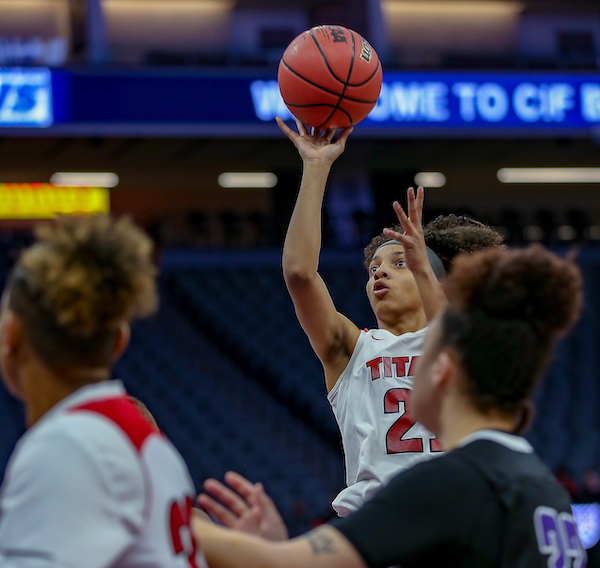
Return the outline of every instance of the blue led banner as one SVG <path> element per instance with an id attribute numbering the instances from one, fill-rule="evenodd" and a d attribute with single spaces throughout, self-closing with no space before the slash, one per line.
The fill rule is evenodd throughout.
<path id="1" fill-rule="evenodd" d="M 25 133 L 30 129 L 17 127 L 46 126 L 47 135 L 106 135 L 271 137 L 281 135 L 273 120 L 278 115 L 290 120 L 291 115 L 283 103 L 274 75 L 252 71 L 216 71 L 151 69 L 134 71 L 96 70 L 0 70 L 0 126 L 11 127 L 11 133 Z M 354 136 L 450 137 L 469 136 L 574 136 L 588 136 L 600 132 L 600 74 L 485 72 L 389 72 L 384 74 L 384 82 L 378 103 L 368 118 L 358 126 Z"/>
<path id="2" fill-rule="evenodd" d="M 0 127 L 49 127 L 53 121 L 51 89 L 51 72 L 47 69 L 30 69 L 0 68 Z"/>
<path id="3" fill-rule="evenodd" d="M 586 129 L 600 124 L 600 75 L 521 74 L 509 73 L 397 73 L 385 73 L 381 94 L 377 105 L 363 124 L 361 128 L 390 128 L 441 129 L 528 130 L 549 129 L 553 130 Z M 264 121 L 273 120 L 276 115 L 290 116 L 278 93 L 276 81 L 256 81 L 250 85 L 257 117 Z"/>

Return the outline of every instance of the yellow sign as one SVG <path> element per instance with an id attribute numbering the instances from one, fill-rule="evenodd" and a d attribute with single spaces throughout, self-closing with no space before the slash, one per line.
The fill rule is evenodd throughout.
<path id="1" fill-rule="evenodd" d="M 52 218 L 59 214 L 89 214 L 108 213 L 110 209 L 110 201 L 109 190 L 104 188 L 72 187 L 61 187 L 45 183 L 5 183 L 0 185 L 0 219 L 39 219 Z"/>

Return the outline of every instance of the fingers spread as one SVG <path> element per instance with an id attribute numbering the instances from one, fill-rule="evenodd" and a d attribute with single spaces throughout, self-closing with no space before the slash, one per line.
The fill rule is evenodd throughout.
<path id="1" fill-rule="evenodd" d="M 247 479 L 235 472 L 227 472 L 225 475 L 225 479 L 226 483 L 241 495 L 246 498 L 253 493 L 255 485 Z"/>
<path id="2" fill-rule="evenodd" d="M 237 517 L 230 511 L 211 497 L 205 494 L 200 494 L 197 500 L 199 505 L 206 511 L 213 516 L 223 524 L 228 527 L 234 527 L 237 520 Z"/>
<path id="3" fill-rule="evenodd" d="M 418 222 L 421 226 L 423 208 L 424 198 L 424 188 L 421 186 L 419 186 L 417 191 L 416 202 L 416 212 L 418 216 Z"/>
<path id="4" fill-rule="evenodd" d="M 276 117 L 276 121 L 279 127 L 284 133 L 287 137 L 293 140 L 299 135 L 293 131 L 280 117 Z"/>
<path id="5" fill-rule="evenodd" d="M 302 136 L 304 136 L 308 135 L 307 129 L 305 124 L 300 119 L 296 118 L 295 120 L 299 134 Z"/>
<path id="6" fill-rule="evenodd" d="M 388 228 L 384 228 L 383 233 L 388 237 L 401 243 L 404 243 L 405 235 L 402 233 L 393 230 Z"/>
<path id="7" fill-rule="evenodd" d="M 348 137 L 353 130 L 353 127 L 347 127 L 349 128 L 344 128 L 338 137 L 336 143 L 342 146 L 345 146 Z"/>
<path id="8" fill-rule="evenodd" d="M 417 217 L 416 202 L 414 187 L 410 187 L 407 192 L 407 196 L 408 206 L 409 217 L 411 221 L 415 221 Z"/>
<path id="9" fill-rule="evenodd" d="M 205 490 L 224 504 L 234 513 L 238 516 L 241 516 L 248 508 L 247 503 L 235 492 L 216 480 L 212 479 L 205 480 L 204 486 Z"/>
<path id="10" fill-rule="evenodd" d="M 397 215 L 399 221 L 407 233 L 410 229 L 410 223 L 402 207 L 397 200 L 393 204 L 393 208 Z"/>

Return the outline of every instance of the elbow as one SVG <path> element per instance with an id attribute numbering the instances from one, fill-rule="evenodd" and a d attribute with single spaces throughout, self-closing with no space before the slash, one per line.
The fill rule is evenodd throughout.
<path id="1" fill-rule="evenodd" d="M 283 268 L 283 273 L 285 281 L 288 286 L 299 286 L 310 282 L 317 276 L 317 272 L 315 268 L 302 263 L 286 260 L 284 257 L 282 266 Z"/>
<path id="2" fill-rule="evenodd" d="M 293 270 L 288 272 L 284 272 L 284 279 L 287 287 L 289 291 L 297 290 L 305 288 L 311 284 L 314 280 L 314 274 L 311 274 L 306 271 L 298 270 Z"/>

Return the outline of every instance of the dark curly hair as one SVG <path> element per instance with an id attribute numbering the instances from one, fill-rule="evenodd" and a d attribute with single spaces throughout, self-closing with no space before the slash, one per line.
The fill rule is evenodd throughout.
<path id="1" fill-rule="evenodd" d="M 468 394 L 478 409 L 484 413 L 494 409 L 513 415 L 524 409 L 522 423 L 526 422 L 528 401 L 545 368 L 555 341 L 574 325 L 582 308 L 582 279 L 580 271 L 572 260 L 565 260 L 538 245 L 534 245 L 522 250 L 492 249 L 456 258 L 453 269 L 443 285 L 451 306 L 442 314 L 440 348 L 451 347 L 457 352 L 466 375 Z"/>
<path id="2" fill-rule="evenodd" d="M 450 270 L 454 257 L 462 253 L 470 253 L 503 245 L 503 236 L 493 228 L 468 216 L 450 214 L 446 216 L 440 216 L 424 226 L 424 233 L 426 244 L 440 257 L 446 271 Z M 364 262 L 367 269 L 376 251 L 383 243 L 390 239 L 382 233 L 372 239 L 368 246 L 364 250 Z M 403 232 L 402 225 L 395 225 L 392 230 Z"/>

